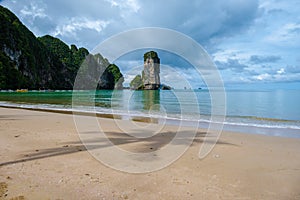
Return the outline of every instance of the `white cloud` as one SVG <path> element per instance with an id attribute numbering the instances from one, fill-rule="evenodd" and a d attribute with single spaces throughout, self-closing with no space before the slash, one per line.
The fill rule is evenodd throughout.
<path id="1" fill-rule="evenodd" d="M 133 66 L 128 70 L 122 72 L 124 77 L 124 83 L 125 85 L 129 85 L 129 84 L 133 79 L 136 75 L 141 75 L 141 73 L 143 69 L 143 65 L 139 65 L 137 66 Z"/>
<path id="2" fill-rule="evenodd" d="M 140 9 L 140 5 L 139 5 L 138 1 L 134 0 L 105 0 L 110 3 L 112 7 L 118 7 L 125 10 L 125 9 L 130 11 L 136 12 Z"/>
<path id="3" fill-rule="evenodd" d="M 59 36 L 72 35 L 76 34 L 76 32 L 83 29 L 87 29 L 94 30 L 99 33 L 104 29 L 110 24 L 110 21 L 98 20 L 90 20 L 86 18 L 72 18 L 71 20 L 64 24 L 57 26 L 55 31 L 54 34 L 53 32 L 54 36 Z"/>
<path id="4" fill-rule="evenodd" d="M 285 69 L 284 68 L 280 68 L 277 72 L 277 74 L 284 74 L 285 73 Z"/>
<path id="5" fill-rule="evenodd" d="M 278 70 L 273 72 L 260 74 L 256 76 L 253 76 L 249 79 L 253 82 L 257 81 L 264 82 L 290 82 L 299 81 L 300 77 L 300 73 L 294 73 L 286 72 L 285 68 L 282 68 Z"/>
<path id="6" fill-rule="evenodd" d="M 253 77 L 253 78 L 258 80 L 261 81 L 266 81 L 270 79 L 271 77 L 271 75 L 267 73 L 263 73 L 265 74 L 261 74 Z"/>
<path id="7" fill-rule="evenodd" d="M 39 5 L 33 2 L 28 6 L 26 4 L 20 11 L 21 17 L 24 18 L 28 18 L 31 23 L 37 18 L 46 18 L 47 16 L 45 12 L 45 5 Z"/>
<path id="8" fill-rule="evenodd" d="M 234 49 L 233 49 L 227 48 L 229 49 L 219 50 L 212 55 L 214 60 L 215 61 L 226 62 L 228 58 L 236 59 L 237 57 L 238 50 Z"/>
<path id="9" fill-rule="evenodd" d="M 292 43 L 296 43 L 294 44 L 299 45 L 300 39 L 299 34 L 300 36 L 300 23 L 289 23 L 279 28 L 272 33 L 271 34 L 271 35 L 266 37 L 266 40 L 270 42 L 279 43 L 284 43 L 288 42 L 292 44 Z"/>
<path id="10" fill-rule="evenodd" d="M 199 87 L 203 85 L 204 84 L 200 75 L 194 68 L 189 68 L 183 69 L 177 68 L 167 65 L 161 65 L 161 75 L 160 73 L 161 81 L 162 83 L 171 86 L 172 88 L 179 89 L 188 88 Z"/>

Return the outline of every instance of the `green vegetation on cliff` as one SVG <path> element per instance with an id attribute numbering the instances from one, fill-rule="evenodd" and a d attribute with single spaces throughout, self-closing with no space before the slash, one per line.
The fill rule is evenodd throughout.
<path id="1" fill-rule="evenodd" d="M 89 53 L 87 49 L 83 48 L 78 49 L 75 45 L 71 45 L 71 48 L 59 39 L 48 35 L 38 38 L 38 39 L 51 53 L 55 59 L 57 59 L 60 61 L 67 72 L 65 75 L 70 81 L 72 83 L 73 83 L 76 77 L 77 72 L 83 61 Z"/>
<path id="2" fill-rule="evenodd" d="M 122 73 L 121 73 L 119 68 L 114 64 L 110 64 L 105 71 L 107 72 L 105 73 L 112 74 L 112 76 L 110 80 L 108 81 L 114 83 L 114 86 L 112 86 L 116 89 L 121 89 L 123 88 L 122 84 L 124 81 L 124 79 Z"/>
<path id="3" fill-rule="evenodd" d="M 59 67 L 59 61 L 51 58 L 47 50 L 36 38 L 19 20 L 16 16 L 7 9 L 0 6 L 0 47 L 1 49 L 0 54 L 1 58 L 0 69 L 0 88 L 16 89 L 21 87 L 28 88 L 32 88 L 47 87 L 51 88 L 54 84 L 59 82 L 56 77 L 52 77 L 52 73 L 56 70 L 59 75 L 59 70 L 55 67 Z"/>
<path id="4" fill-rule="evenodd" d="M 89 53 L 87 49 L 83 48 L 77 48 L 76 45 L 71 45 L 71 48 L 59 39 L 48 35 L 41 37 L 37 39 L 44 44 L 51 53 L 57 56 L 61 62 L 70 68 L 75 67 L 75 68 L 81 65 L 82 62 Z"/>
<path id="5" fill-rule="evenodd" d="M 158 58 L 158 56 L 157 52 L 153 51 L 150 51 L 144 54 L 144 62 L 145 62 L 147 58 L 153 58 L 151 59 Z"/>
<path id="6" fill-rule="evenodd" d="M 136 75 L 134 79 L 130 82 L 130 88 L 135 90 L 138 89 L 142 89 L 143 85 L 143 83 L 141 75 Z"/>
<path id="7" fill-rule="evenodd" d="M 0 89 L 17 89 L 21 88 L 36 89 L 44 88 L 47 89 L 72 89 L 78 70 L 88 55 L 97 61 L 97 56 L 90 55 L 87 49 L 83 48 L 78 48 L 74 45 L 69 46 L 57 38 L 47 35 L 42 37 L 36 38 L 33 33 L 24 26 L 14 14 L 4 7 L 0 6 Z M 106 59 L 102 59 L 107 61 L 104 63 L 98 62 L 96 67 L 98 71 L 104 71 L 101 78 L 92 76 L 93 80 L 88 78 L 87 81 L 100 81 L 97 88 L 100 89 L 105 89 L 122 88 L 123 77 L 118 67 L 112 63 L 112 66 Z"/>

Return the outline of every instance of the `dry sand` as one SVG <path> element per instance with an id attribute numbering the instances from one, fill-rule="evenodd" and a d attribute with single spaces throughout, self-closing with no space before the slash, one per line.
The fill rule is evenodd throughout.
<path id="1" fill-rule="evenodd" d="M 198 157 L 199 149 L 206 133 L 202 130 L 199 131 L 192 145 L 176 162 L 167 167 L 155 172 L 139 174 L 124 173 L 110 168 L 102 164 L 89 153 L 82 144 L 76 131 L 72 115 L 14 109 L 0 108 L 0 199 L 239 199 L 244 200 L 249 199 L 300 199 L 300 139 L 295 139 L 237 133 L 224 132 L 212 152 L 201 161 Z M 162 148 L 174 135 L 176 127 L 168 126 L 164 127 L 164 134 L 159 134 L 150 139 L 143 140 L 132 138 L 122 133 L 114 123 L 112 119 L 99 118 L 100 121 L 112 142 L 122 148 L 139 152 L 147 152 Z M 119 123 L 127 123 L 125 120 Z"/>

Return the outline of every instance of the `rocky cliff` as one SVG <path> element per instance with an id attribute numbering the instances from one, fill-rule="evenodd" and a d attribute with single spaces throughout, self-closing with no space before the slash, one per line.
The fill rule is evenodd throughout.
<path id="1" fill-rule="evenodd" d="M 35 37 L 33 33 L 24 26 L 14 14 L 4 7 L 0 6 L 0 89 L 16 89 L 20 88 L 37 89 L 72 89 L 77 72 L 83 62 L 88 55 L 93 59 L 99 61 L 97 65 L 98 70 L 103 70 L 103 77 L 87 80 L 91 82 L 98 80 L 97 89 L 107 89 L 120 88 L 122 87 L 123 77 L 118 67 L 110 64 L 108 62 L 104 64 L 100 62 L 97 56 L 90 55 L 87 49 L 83 48 L 77 48 L 74 44 L 70 47 L 60 40 L 49 35 L 38 38 Z M 110 66 L 106 69 L 104 68 Z"/>
<path id="2" fill-rule="evenodd" d="M 160 60 L 156 52 L 152 51 L 151 51 L 144 54 L 144 69 L 142 75 L 144 89 L 149 90 L 156 90 L 160 88 Z"/>
<path id="3" fill-rule="evenodd" d="M 85 89 L 89 90 L 96 89 L 123 89 L 123 85 L 122 84 L 124 81 L 123 75 L 121 73 L 118 67 L 114 64 L 110 64 L 108 60 L 102 57 L 102 55 L 100 54 L 93 55 L 89 54 L 86 58 L 82 64 L 80 69 L 77 75 L 77 81 L 76 89 Z"/>
<path id="4" fill-rule="evenodd" d="M 160 83 L 160 59 L 157 53 L 153 51 L 150 51 L 144 54 L 144 69 L 142 72 L 142 76 L 140 75 L 136 75 L 134 79 L 130 82 L 130 89 L 137 90 L 159 90 L 157 89 L 166 90 L 171 90 L 171 87 Z"/>

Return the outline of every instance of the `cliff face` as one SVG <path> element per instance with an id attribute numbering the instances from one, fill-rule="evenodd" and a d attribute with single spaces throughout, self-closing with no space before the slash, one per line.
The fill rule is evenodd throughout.
<path id="1" fill-rule="evenodd" d="M 123 85 L 124 79 L 118 67 L 114 64 L 110 64 L 108 60 L 102 57 L 102 55 L 100 54 L 93 55 L 89 54 L 83 62 L 79 71 L 78 70 L 77 78 L 77 82 L 76 89 L 94 90 L 95 89 L 123 89 Z"/>
<path id="2" fill-rule="evenodd" d="M 14 14 L 4 7 L 0 6 L 0 89 L 17 89 L 21 88 L 36 89 L 44 88 L 47 89 L 72 89 L 77 72 L 85 58 L 90 53 L 84 48 L 77 48 L 74 44 L 70 47 L 60 40 L 49 35 L 38 38 L 35 37 L 33 33 L 24 26 Z M 122 88 L 122 83 L 123 77 L 118 67 L 114 65 L 112 65 L 105 70 L 106 65 L 102 64 L 99 62 L 97 66 L 99 69 L 105 71 L 102 78 L 89 79 L 89 81 L 101 80 L 98 85 L 98 89 L 113 89 L 116 84 L 118 88 Z M 97 60 L 96 56 L 90 55 L 92 57 Z"/>
<path id="3" fill-rule="evenodd" d="M 160 60 L 156 52 L 152 51 L 151 51 L 144 54 L 144 68 L 142 76 L 144 87 L 144 89 L 149 90 L 155 90 L 159 89 L 160 85 Z"/>
<path id="4" fill-rule="evenodd" d="M 64 88 L 71 89 L 72 89 L 74 81 L 81 64 L 85 58 L 89 53 L 87 49 L 83 48 L 78 49 L 75 45 L 71 45 L 71 48 L 63 42 L 57 38 L 52 37 L 52 36 L 47 35 L 42 37 L 37 38 L 39 42 L 43 44 L 46 48 L 50 55 L 52 60 L 57 60 L 56 64 L 56 69 L 57 70 L 53 71 L 53 76 L 57 77 L 59 79 L 59 83 L 55 84 L 54 87 L 56 89 L 60 89 L 60 85 L 64 85 Z"/>
<path id="5" fill-rule="evenodd" d="M 55 70 L 59 75 L 62 71 L 58 68 L 63 64 L 58 60 L 53 58 L 47 50 L 25 26 L 20 22 L 16 16 L 7 9 L 0 6 L 0 59 L 0 88 L 5 89 L 5 88 L 14 89 L 23 87 L 26 88 L 36 88 L 45 87 L 50 88 L 57 82 L 61 82 L 52 74 Z"/>

